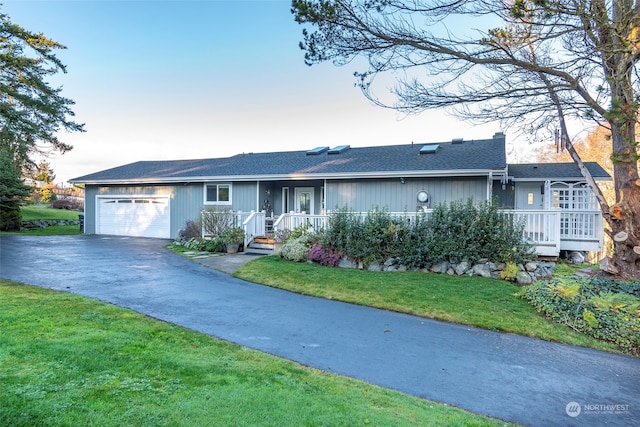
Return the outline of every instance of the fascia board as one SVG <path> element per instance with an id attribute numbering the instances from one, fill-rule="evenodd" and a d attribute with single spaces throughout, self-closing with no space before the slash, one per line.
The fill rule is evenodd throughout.
<path id="1" fill-rule="evenodd" d="M 510 175 L 509 179 L 515 182 L 543 182 L 548 180 L 551 181 L 585 181 L 585 178 L 583 176 L 567 177 L 555 177 L 533 178 L 528 177 L 524 178 L 514 178 Z M 593 177 L 595 181 L 612 181 L 612 177 Z"/>
<path id="2" fill-rule="evenodd" d="M 128 185 L 145 184 L 167 184 L 190 183 L 198 183 L 218 181 L 233 181 L 237 182 L 250 181 L 308 180 L 315 179 L 347 179 L 413 177 L 441 177 L 464 176 L 487 176 L 491 173 L 504 173 L 503 169 L 480 169 L 476 170 L 428 170 L 377 172 L 359 172 L 319 174 L 296 173 L 272 175 L 239 175 L 217 176 L 178 177 L 164 178 L 144 178 L 131 180 L 121 179 L 91 180 L 71 180 L 70 183 L 74 184 L 97 185 L 109 185 L 124 184 Z"/>

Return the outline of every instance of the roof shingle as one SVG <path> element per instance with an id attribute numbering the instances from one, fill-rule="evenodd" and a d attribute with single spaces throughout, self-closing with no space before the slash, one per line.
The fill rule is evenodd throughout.
<path id="1" fill-rule="evenodd" d="M 226 158 L 164 161 L 141 161 L 105 170 L 73 179 L 72 182 L 147 182 L 155 180 L 166 181 L 177 181 L 193 179 L 214 179 L 222 177 L 270 177 L 297 176 L 316 177 L 355 174 L 368 174 L 419 171 L 430 173 L 449 171 L 503 170 L 506 166 L 504 136 L 498 134 L 495 138 L 469 141 L 462 143 L 441 143 L 437 152 L 432 154 L 419 154 L 423 144 L 413 144 L 351 148 L 338 154 L 330 154 L 326 152 L 316 155 L 307 155 L 307 151 L 256 153 L 245 153 Z"/>

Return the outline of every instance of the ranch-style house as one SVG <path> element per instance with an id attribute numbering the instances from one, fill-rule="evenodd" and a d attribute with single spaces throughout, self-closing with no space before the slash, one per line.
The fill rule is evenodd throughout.
<path id="1" fill-rule="evenodd" d="M 476 140 L 454 139 L 446 142 L 364 147 L 352 147 L 348 145 L 323 146 L 301 151 L 246 153 L 224 158 L 164 161 L 141 161 L 75 178 L 70 182 L 85 185 L 85 207 L 84 232 L 88 234 L 177 238 L 187 221 L 197 219 L 204 208 L 231 209 L 246 233 L 245 247 L 250 250 L 256 239 L 276 230 L 306 223 L 322 228 L 331 210 L 346 207 L 355 212 L 367 212 L 375 208 L 384 209 L 395 215 L 411 216 L 421 211 L 429 212 L 434 205 L 456 201 L 497 200 L 502 208 L 525 221 L 525 236 L 533 241 L 540 255 L 557 256 L 561 250 L 575 251 L 600 251 L 602 244 L 602 216 L 592 192 L 574 163 L 506 164 L 505 134 L 498 132 L 492 138 Z M 611 180 L 609 175 L 598 163 L 587 163 L 588 168 L 596 180 Z"/>

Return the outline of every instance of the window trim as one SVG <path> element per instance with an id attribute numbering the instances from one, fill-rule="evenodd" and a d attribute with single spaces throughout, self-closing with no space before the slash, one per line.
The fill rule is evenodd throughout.
<path id="1" fill-rule="evenodd" d="M 204 205 L 224 205 L 228 206 L 232 205 L 232 183 L 221 182 L 219 183 L 205 183 L 203 186 L 203 193 Z M 211 201 L 207 200 L 208 188 L 215 186 L 217 195 L 219 198 L 219 186 L 227 186 L 229 191 L 229 201 Z"/>

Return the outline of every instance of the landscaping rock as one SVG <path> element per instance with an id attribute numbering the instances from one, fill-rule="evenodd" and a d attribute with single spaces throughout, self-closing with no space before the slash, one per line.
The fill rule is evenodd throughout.
<path id="1" fill-rule="evenodd" d="M 449 266 L 449 262 L 445 261 L 440 261 L 432 266 L 430 269 L 431 272 L 442 274 L 446 272 L 448 270 Z"/>
<path id="2" fill-rule="evenodd" d="M 484 264 L 478 264 L 474 265 L 472 269 L 474 275 L 484 277 L 490 278 L 491 276 L 491 272 L 487 263 L 482 263 Z"/>
<path id="3" fill-rule="evenodd" d="M 382 264 L 377 262 L 364 266 L 362 262 L 354 262 L 345 256 L 340 261 L 338 267 L 344 268 L 361 269 L 365 269 L 369 271 L 420 271 L 426 273 L 430 272 L 438 274 L 480 276 L 478 277 L 492 278 L 498 280 L 508 280 L 516 282 L 521 286 L 525 286 L 530 284 L 537 280 L 547 279 L 552 277 L 556 267 L 556 263 L 547 261 L 530 260 L 516 266 L 521 270 L 516 276 L 503 279 L 501 276 L 502 272 L 507 268 L 507 264 L 503 262 L 493 262 L 483 258 L 474 264 L 465 259 L 458 263 L 451 263 L 444 260 L 436 263 L 430 266 L 428 265 L 422 268 L 414 267 L 410 268 L 400 263 L 398 258 L 388 258 Z"/>
<path id="4" fill-rule="evenodd" d="M 382 265 L 378 263 L 371 263 L 367 268 L 368 271 L 382 271 L 383 269 Z"/>
<path id="5" fill-rule="evenodd" d="M 346 257 L 342 257 L 338 265 L 338 267 L 343 268 L 348 268 L 355 269 L 358 267 L 357 264 L 348 258 Z"/>
<path id="6" fill-rule="evenodd" d="M 527 272 L 531 272 L 535 271 L 538 267 L 538 264 L 534 262 L 530 261 L 531 262 L 527 262 L 524 267 Z"/>
<path id="7" fill-rule="evenodd" d="M 525 286 L 530 285 L 533 281 L 532 277 L 526 272 L 525 271 L 521 271 L 516 277 L 516 282 L 521 286 Z"/>
<path id="8" fill-rule="evenodd" d="M 469 270 L 470 266 L 468 261 L 462 261 L 456 266 L 455 267 L 455 273 L 458 275 L 462 275 Z"/>
<path id="9" fill-rule="evenodd" d="M 81 221 L 77 220 L 34 220 L 30 221 L 22 221 L 21 228 L 22 229 L 30 230 L 31 229 L 46 228 L 52 226 L 58 226 L 79 225 Z"/>

